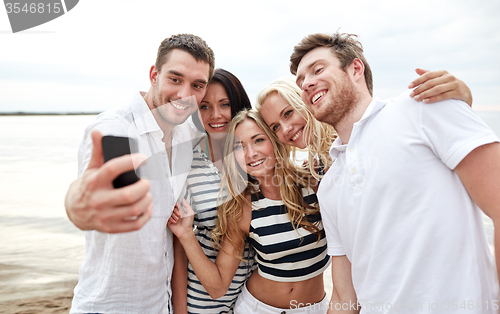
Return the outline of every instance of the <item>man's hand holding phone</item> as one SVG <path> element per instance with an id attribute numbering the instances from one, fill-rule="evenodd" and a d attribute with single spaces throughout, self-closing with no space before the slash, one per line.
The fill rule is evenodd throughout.
<path id="1" fill-rule="evenodd" d="M 137 178 L 137 182 L 117 188 L 112 184 L 120 175 L 134 170 L 134 165 L 139 165 L 147 159 L 144 155 L 136 154 L 127 154 L 104 162 L 102 141 L 103 137 L 100 132 L 94 130 L 91 134 L 93 142 L 93 152 L 87 169 L 82 176 L 71 184 L 66 195 L 65 202 L 66 211 L 69 218 L 77 227 L 83 230 L 95 230 L 110 233 L 128 232 L 140 229 L 151 217 L 153 205 L 151 195 L 149 191 L 150 185 L 147 180 Z"/>

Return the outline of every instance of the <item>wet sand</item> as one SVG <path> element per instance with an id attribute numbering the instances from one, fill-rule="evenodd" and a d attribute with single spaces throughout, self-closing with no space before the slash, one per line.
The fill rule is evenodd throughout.
<path id="1" fill-rule="evenodd" d="M 66 293 L 62 293 L 51 296 L 30 298 L 0 302 L 0 313 L 19 314 L 38 314 L 61 313 L 68 313 L 71 306 L 71 301 L 73 296 L 72 289 Z"/>
<path id="2" fill-rule="evenodd" d="M 0 264 L 0 313 L 17 314 L 29 314 L 64 313 L 68 313 L 71 306 L 71 302 L 73 295 L 73 290 L 77 282 L 77 275 L 52 272 L 20 266 Z"/>

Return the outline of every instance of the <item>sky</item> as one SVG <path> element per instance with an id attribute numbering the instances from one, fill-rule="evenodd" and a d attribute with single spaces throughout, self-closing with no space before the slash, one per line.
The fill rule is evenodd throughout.
<path id="1" fill-rule="evenodd" d="M 193 33 L 203 38 L 215 52 L 216 66 L 230 71 L 240 79 L 253 103 L 259 90 L 278 77 L 291 76 L 289 69 L 289 57 L 295 45 L 307 34 L 342 32 L 357 34 L 364 47 L 366 57 L 374 73 L 374 94 L 382 99 L 396 96 L 405 91 L 409 83 L 417 76 L 413 69 L 418 67 L 434 70 L 444 69 L 466 82 L 472 91 L 475 110 L 500 111 L 500 0 L 432 0 L 410 1 L 401 0 L 297 1 L 239 1 L 81 0 L 76 7 L 63 16 L 40 26 L 18 33 L 12 33 L 5 8 L 0 6 L 0 112 L 98 112 L 128 104 L 135 92 L 149 90 L 148 72 L 155 61 L 157 48 L 164 38 L 180 33 Z"/>

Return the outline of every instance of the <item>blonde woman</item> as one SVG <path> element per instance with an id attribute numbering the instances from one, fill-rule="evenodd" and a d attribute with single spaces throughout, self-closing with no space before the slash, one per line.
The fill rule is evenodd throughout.
<path id="1" fill-rule="evenodd" d="M 330 147 L 337 136 L 334 128 L 330 125 L 317 121 L 304 104 L 301 98 L 301 91 L 291 78 L 282 78 L 274 81 L 263 89 L 259 94 L 257 98 L 256 109 L 262 116 L 265 122 L 282 143 L 291 147 L 292 153 L 294 159 L 297 149 L 308 150 L 308 165 L 316 165 L 316 167 L 310 167 L 311 173 L 315 178 L 320 179 L 324 174 L 324 170 L 329 168 L 332 163 L 328 153 Z"/>
<path id="2" fill-rule="evenodd" d="M 218 207 L 219 220 L 213 235 L 217 246 L 221 248 L 215 263 L 206 257 L 194 235 L 192 228 L 192 208 L 183 200 L 183 205 L 188 215 L 169 226 L 179 239 L 198 278 L 213 299 L 225 294 L 238 267 L 243 252 L 245 237 L 249 239 L 256 252 L 256 261 L 259 268 L 249 278 L 235 305 L 234 313 L 300 313 L 326 313 L 329 302 L 324 293 L 323 272 L 331 263 L 326 251 L 326 241 L 319 213 L 315 191 L 316 182 L 309 172 L 299 168 L 291 161 L 289 147 L 280 143 L 256 111 L 242 111 L 235 116 L 228 127 L 229 137 L 225 145 L 225 150 L 228 154 L 224 163 L 223 187 L 229 196 L 221 201 L 222 205 Z"/>
<path id="3" fill-rule="evenodd" d="M 282 143 L 291 146 L 292 155 L 299 149 L 308 151 L 308 164 L 314 166 L 309 168 L 316 179 L 320 179 L 332 163 L 329 153 L 330 148 L 337 135 L 332 126 L 318 121 L 313 116 L 302 101 L 300 89 L 292 78 L 282 78 L 272 82 L 262 90 L 257 97 L 256 109 L 262 116 L 266 123 Z M 472 95 L 466 84 L 445 71 L 437 71 L 429 72 L 418 68 L 416 72 L 421 76 L 409 84 L 411 88 L 418 86 L 413 93 L 415 99 L 430 103 L 451 98 L 462 100 L 472 106 Z"/>

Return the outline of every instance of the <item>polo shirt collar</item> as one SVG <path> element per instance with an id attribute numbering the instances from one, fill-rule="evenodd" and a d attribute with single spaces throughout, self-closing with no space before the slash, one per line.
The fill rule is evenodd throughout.
<path id="1" fill-rule="evenodd" d="M 163 133 L 155 119 L 151 111 L 143 97 L 139 91 L 133 98 L 131 106 L 132 112 L 137 129 L 139 135 L 143 135 L 147 133 L 151 133 L 159 131 L 163 134 Z"/>
<path id="2" fill-rule="evenodd" d="M 353 134 L 356 126 L 363 124 L 372 116 L 382 109 L 387 103 L 378 98 L 373 98 L 369 105 L 365 111 L 362 117 L 358 122 L 354 123 L 353 130 Z M 340 138 L 341 137 L 337 137 L 332 144 L 329 153 L 332 159 L 333 160 L 337 159 L 340 153 L 346 150 L 348 144 L 343 144 Z M 352 138 L 352 133 L 351 136 Z"/>
<path id="3" fill-rule="evenodd" d="M 347 145 L 348 144 L 342 144 L 340 137 L 337 137 L 332 144 L 331 149 L 330 147 L 329 153 L 333 161 L 337 159 L 338 155 L 346 149 Z"/>
<path id="4" fill-rule="evenodd" d="M 379 111 L 385 106 L 387 102 L 383 101 L 380 98 L 376 97 L 378 98 L 373 98 L 371 102 L 365 111 L 361 119 L 353 125 L 355 125 L 361 123 L 363 123 L 370 117 L 375 114 Z"/>

